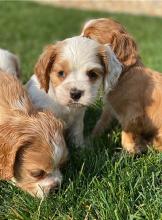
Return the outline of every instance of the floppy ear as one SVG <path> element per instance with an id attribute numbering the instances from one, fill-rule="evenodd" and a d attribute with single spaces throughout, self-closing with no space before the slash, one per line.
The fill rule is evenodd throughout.
<path id="1" fill-rule="evenodd" d="M 41 87 L 42 88 L 43 88 L 47 93 L 49 89 L 50 73 L 52 66 L 56 57 L 56 49 L 55 45 L 50 45 L 46 47 L 44 51 L 40 56 L 35 66 L 35 73 L 40 83 Z"/>
<path id="2" fill-rule="evenodd" d="M 119 78 L 122 72 L 122 65 L 117 58 L 109 45 L 102 47 L 100 51 L 100 55 L 101 55 L 105 68 L 104 86 L 105 93 L 106 92 L 108 92 L 112 90 L 115 86 L 118 81 Z"/>
<path id="3" fill-rule="evenodd" d="M 128 34 L 127 33 L 113 32 L 110 38 L 110 43 L 112 47 L 112 49 L 119 60 L 125 67 L 130 66 L 136 63 L 138 55 L 137 45 L 136 44 L 133 38 Z"/>
<path id="4" fill-rule="evenodd" d="M 0 126 L 0 179 L 8 180 L 12 178 L 14 175 L 14 166 L 17 152 L 24 144 L 26 139 L 24 134 L 23 136 L 21 133 L 22 131 L 20 124 L 16 120 L 13 125 L 12 120 L 9 121 L 7 121 L 1 125 Z M 19 128 L 17 132 L 14 132 L 14 131 L 17 126 Z"/>
<path id="5" fill-rule="evenodd" d="M 14 174 L 13 173 L 13 168 L 15 160 L 16 154 L 16 150 L 11 149 L 14 147 L 10 148 L 12 147 L 6 144 L 3 144 L 3 140 L 1 140 L 3 138 L 0 138 L 1 143 L 0 148 L 0 179 L 7 180 L 11 179 L 12 178 Z"/>

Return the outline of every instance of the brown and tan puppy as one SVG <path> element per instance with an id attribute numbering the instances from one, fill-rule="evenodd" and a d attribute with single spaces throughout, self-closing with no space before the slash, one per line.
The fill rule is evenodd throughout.
<path id="1" fill-rule="evenodd" d="M 125 150 L 131 153 L 140 153 L 147 149 L 148 144 L 154 145 L 156 150 L 162 151 L 162 77 L 159 73 L 144 66 L 138 53 L 137 46 L 134 40 L 120 23 L 110 19 L 103 18 L 101 19 L 91 20 L 86 23 L 82 31 L 82 36 L 84 36 L 95 40 L 103 44 L 109 44 L 112 48 L 119 61 L 123 64 L 123 70 L 121 74 L 112 76 L 110 73 L 105 80 L 105 95 L 104 99 L 105 101 L 102 114 L 93 132 L 94 135 L 100 134 L 107 126 L 110 122 L 112 118 L 112 115 L 116 117 L 122 126 L 122 145 Z"/>
<path id="2" fill-rule="evenodd" d="M 62 178 L 60 171 L 60 167 L 65 161 L 67 157 L 67 151 L 63 135 L 63 127 L 61 122 L 57 119 L 54 116 L 51 112 L 46 111 L 39 112 L 35 110 L 25 90 L 16 77 L 16 76 L 0 71 L 0 179 L 5 180 L 10 180 L 14 181 L 16 185 L 31 194 L 42 198 L 50 193 L 51 190 L 56 188 L 61 184 Z"/>

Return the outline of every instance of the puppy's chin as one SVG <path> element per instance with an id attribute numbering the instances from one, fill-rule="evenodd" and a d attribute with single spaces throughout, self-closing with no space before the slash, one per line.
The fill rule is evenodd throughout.
<path id="1" fill-rule="evenodd" d="M 88 106 L 78 102 L 69 101 L 68 106 L 71 108 L 81 108 L 86 107 Z"/>
<path id="2" fill-rule="evenodd" d="M 66 106 L 70 108 L 76 108 L 76 109 L 80 108 L 84 108 L 89 106 L 95 101 L 93 100 L 85 100 L 85 101 L 81 99 L 82 100 L 74 101 L 69 98 L 68 100 L 64 100 L 60 98 L 59 102 L 62 106 Z"/>

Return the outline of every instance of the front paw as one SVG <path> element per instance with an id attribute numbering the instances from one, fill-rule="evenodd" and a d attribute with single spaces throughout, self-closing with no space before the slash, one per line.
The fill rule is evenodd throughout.
<path id="1" fill-rule="evenodd" d="M 73 137 L 72 140 L 72 144 L 74 144 L 76 148 L 85 148 L 85 143 L 84 138 L 77 137 Z"/>
<path id="2" fill-rule="evenodd" d="M 135 155 L 138 155 L 142 153 L 141 147 L 140 146 L 136 146 L 136 145 L 132 143 L 128 143 L 128 144 L 123 145 L 123 148 L 127 153 Z"/>

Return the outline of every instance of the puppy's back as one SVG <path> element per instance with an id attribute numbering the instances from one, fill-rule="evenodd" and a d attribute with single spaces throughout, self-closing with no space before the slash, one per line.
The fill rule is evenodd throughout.
<path id="1" fill-rule="evenodd" d="M 1 70 L 14 75 L 18 77 L 19 78 L 21 73 L 19 72 L 21 72 L 20 67 L 20 62 L 18 57 L 14 54 L 7 50 L 1 49 L 0 47 L 0 70 Z"/>
<path id="2" fill-rule="evenodd" d="M 25 113 L 29 113 L 33 108 L 32 104 L 28 96 L 26 91 L 23 87 L 21 83 L 17 78 L 17 77 L 6 72 L 0 70 L 0 118 L 2 113 L 4 113 L 3 114 L 8 112 L 8 114 L 11 110 L 20 111 L 21 111 Z"/>

